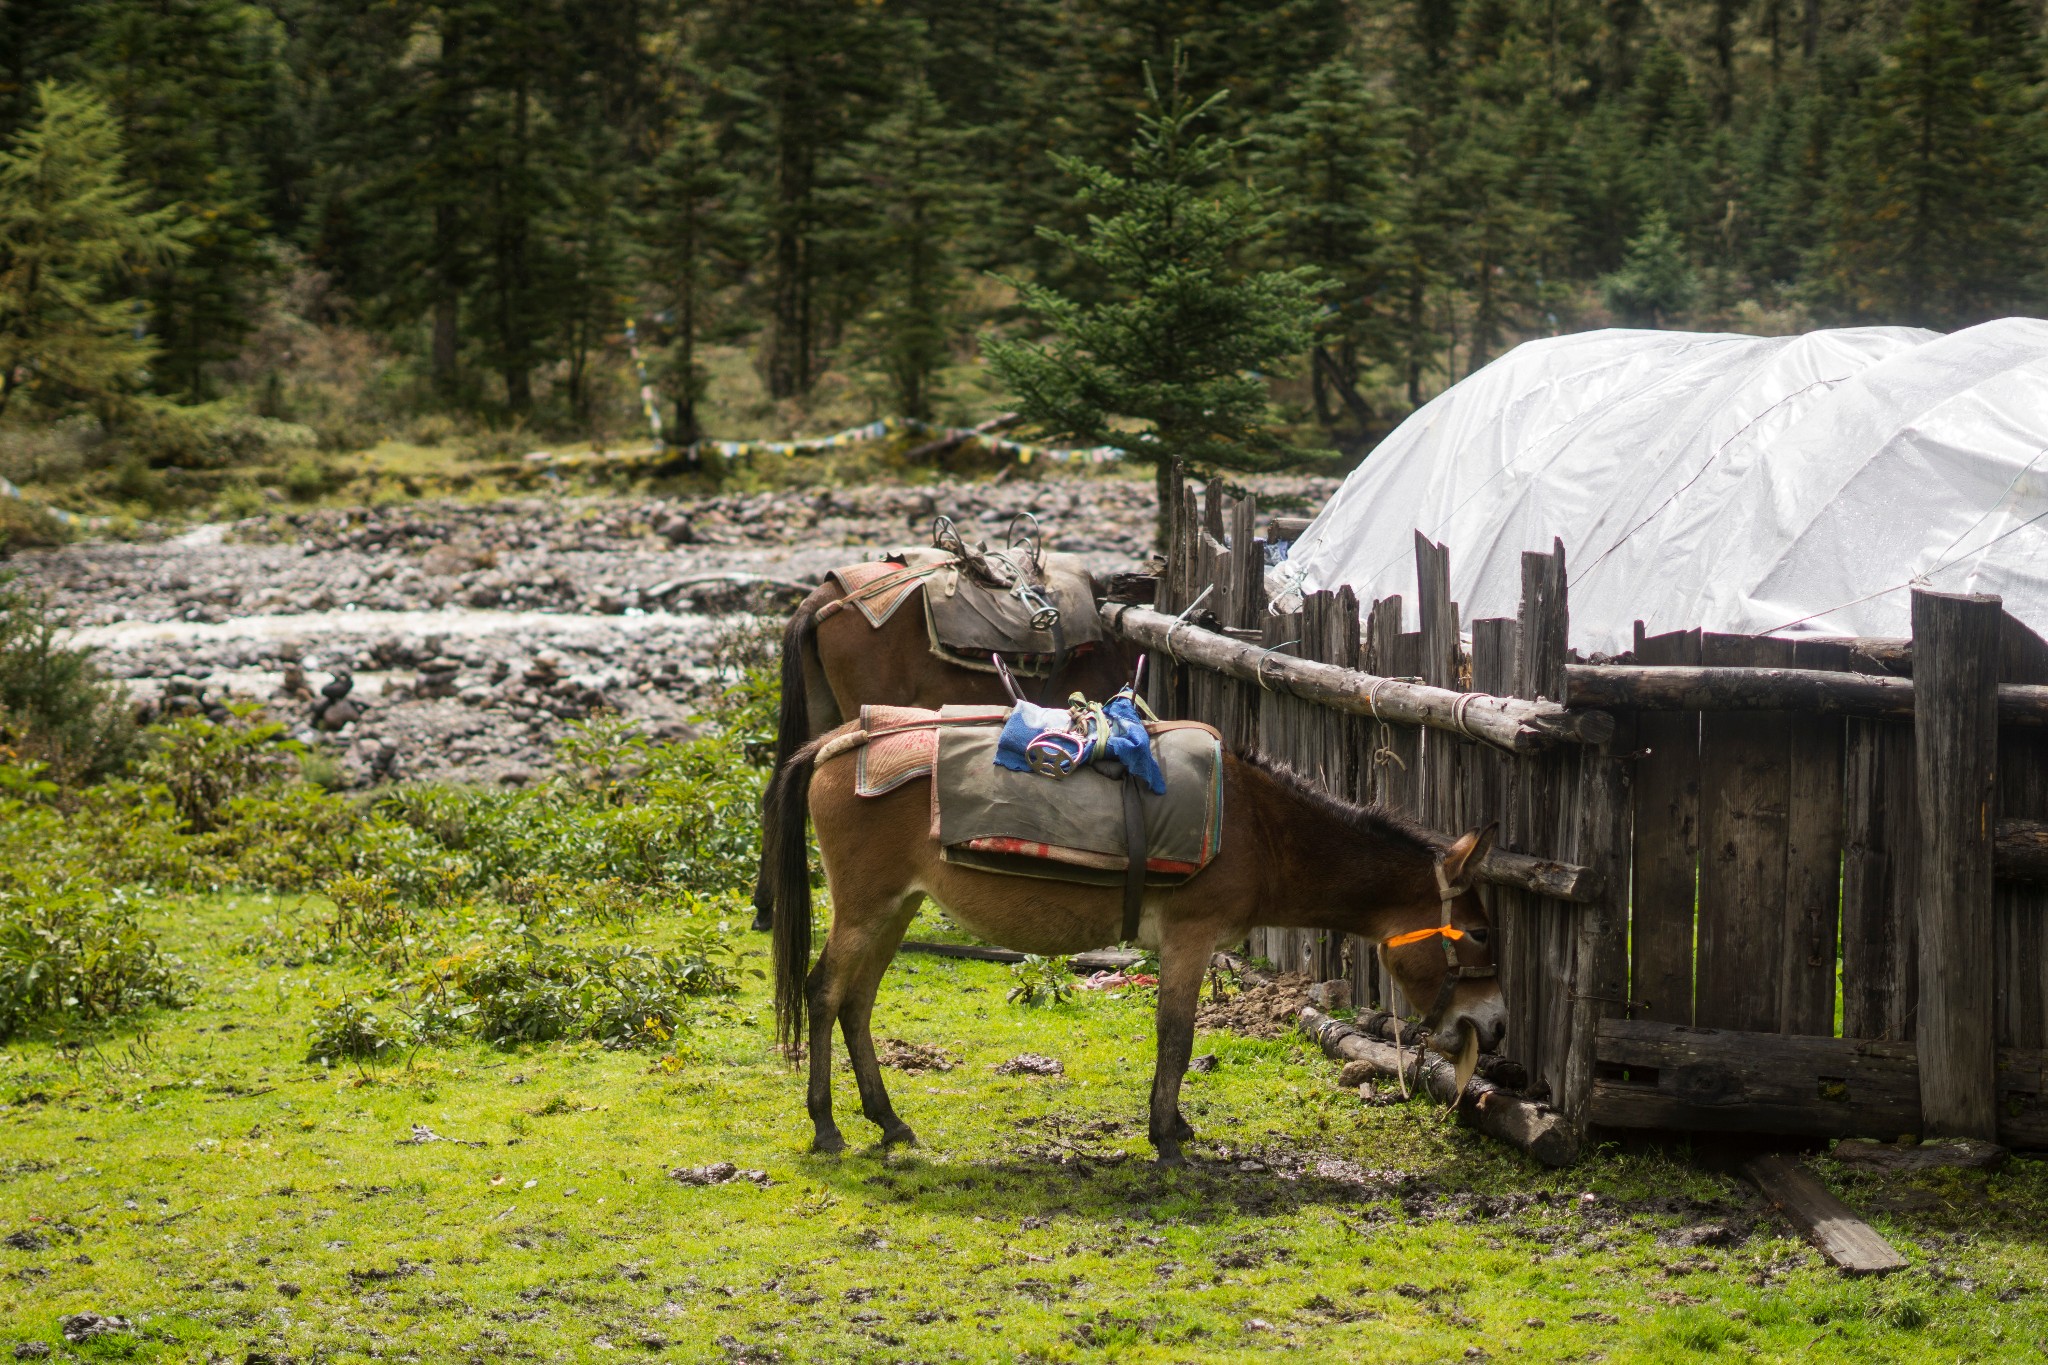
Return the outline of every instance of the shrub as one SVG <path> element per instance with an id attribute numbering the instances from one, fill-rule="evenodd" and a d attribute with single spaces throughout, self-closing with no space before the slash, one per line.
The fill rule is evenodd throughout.
<path id="1" fill-rule="evenodd" d="M 307 427 L 239 411 L 223 402 L 185 406 L 154 402 L 121 421 L 111 443 L 127 456 L 152 469 L 216 469 L 245 466 L 269 460 L 289 450 L 314 446 L 319 438 Z"/>
<path id="2" fill-rule="evenodd" d="M 205 833 L 219 827 L 224 807 L 235 798 L 279 783 L 295 770 L 291 759 L 303 746 L 281 739 L 285 726 L 261 719 L 260 708 L 248 703 L 231 704 L 232 719 L 220 724 L 201 717 L 183 717 L 150 728 L 151 748 L 139 771 L 144 780 L 163 785 L 191 833 Z"/>
<path id="3" fill-rule="evenodd" d="M 151 1006 L 177 1007 L 189 1001 L 192 984 L 178 959 L 161 953 L 155 941 L 140 928 L 126 896 L 85 878 L 52 879 L 0 872 L 0 1039 L 30 1023 L 45 1021 L 105 1022 Z"/>
<path id="4" fill-rule="evenodd" d="M 414 1042 L 414 1029 L 403 1015 L 394 1018 L 388 1013 L 380 1013 L 360 998 L 346 995 L 334 1004 L 315 1007 L 307 1061 L 369 1060 L 400 1050 Z"/>
<path id="5" fill-rule="evenodd" d="M 101 678 L 87 651 L 69 648 L 59 643 L 59 624 L 45 597 L 0 577 L 0 748 L 45 766 L 49 777 L 65 785 L 105 777 L 121 768 L 137 750 L 137 735 L 126 697 L 117 684 Z"/>
<path id="6" fill-rule="evenodd" d="M 634 945 L 584 948 L 544 941 L 529 932 L 518 944 L 478 950 L 444 964 L 459 992 L 474 1004 L 473 1025 L 480 1036 L 491 1041 L 544 1041 L 574 1036 L 596 1038 L 609 1047 L 650 1047 L 666 1042 L 684 1026 L 693 997 L 730 994 L 738 984 L 734 953 L 712 931 L 700 928 L 686 931 L 673 949 L 659 953 Z"/>
<path id="7" fill-rule="evenodd" d="M 1030 1005 L 1042 1002 L 1049 1004 L 1062 1003 L 1071 997 L 1073 991 L 1071 967 L 1066 956 L 1045 957 L 1028 954 L 1024 960 L 1011 966 L 1010 973 L 1016 983 L 1005 997 L 1009 1002 Z"/>
<path id="8" fill-rule="evenodd" d="M 21 549 L 52 546 L 64 543 L 68 538 L 68 528 L 57 518 L 40 508 L 0 492 L 0 556 Z"/>
<path id="9" fill-rule="evenodd" d="M 407 963 L 423 937 L 422 924 L 413 909 L 400 903 L 388 881 L 382 877 L 349 874 L 328 883 L 321 889 L 337 907 L 325 927 L 332 943 L 375 959 L 389 969 Z"/>

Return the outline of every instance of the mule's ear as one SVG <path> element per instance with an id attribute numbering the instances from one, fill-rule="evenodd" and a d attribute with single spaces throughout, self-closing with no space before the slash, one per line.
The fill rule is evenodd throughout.
<path id="1" fill-rule="evenodd" d="M 1442 856 L 1442 876 L 1447 890 L 1453 894 L 1461 894 L 1471 888 L 1478 868 L 1494 845 L 1499 823 L 1494 821 L 1483 829 L 1469 832 L 1457 839 Z"/>

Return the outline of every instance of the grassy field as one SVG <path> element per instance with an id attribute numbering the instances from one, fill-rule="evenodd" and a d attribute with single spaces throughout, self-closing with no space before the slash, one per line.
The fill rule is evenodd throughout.
<path id="1" fill-rule="evenodd" d="M 1417 1102 L 1370 1105 L 1334 1090 L 1332 1066 L 1296 1041 L 1202 1035 L 1218 1065 L 1189 1082 L 1196 1166 L 1166 1173 L 1149 1165 L 1139 1105 L 1149 1066 L 1149 1000 L 1087 993 L 1065 1006 L 1010 1006 L 1005 968 L 906 956 L 884 986 L 877 1033 L 950 1053 L 952 1069 L 886 1073 L 921 1148 L 809 1157 L 798 1079 L 770 1051 L 762 982 L 712 1007 L 660 1058 L 580 1043 L 432 1048 L 376 1068 L 306 1063 L 312 1006 L 384 978 L 346 965 L 265 961 L 263 926 L 283 901 L 225 896 L 156 901 L 147 917 L 202 980 L 195 1003 L 86 1046 L 18 1040 L 0 1059 L 0 1352 L 45 1342 L 59 1358 L 218 1361 L 693 1359 L 697 1361 L 1253 1360 L 1288 1351 L 1312 1360 L 2019 1360 L 2042 1354 L 2048 1169 L 2021 1161 L 2000 1172 L 1880 1180 L 1828 1171 L 1915 1260 L 1912 1271 L 1880 1283 L 1842 1280 L 1769 1216 L 1744 1186 L 1663 1156 L 1602 1153 L 1573 1172 L 1541 1172 Z M 126 1317 L 132 1329 L 68 1344 L 58 1322 L 81 1311 Z M 1057 1057 L 1064 1076 L 999 1075 L 995 1066 L 1024 1051 Z M 869 1137 L 842 1066 L 838 1096 L 856 1145 Z M 723 1183 L 684 1184 L 671 1171 L 720 1164 L 741 1172 Z M 655 921 L 636 933 L 655 945 L 675 928 Z"/>

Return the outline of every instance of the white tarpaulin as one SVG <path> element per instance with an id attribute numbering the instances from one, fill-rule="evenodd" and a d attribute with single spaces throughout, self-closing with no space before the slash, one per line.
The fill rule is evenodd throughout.
<path id="1" fill-rule="evenodd" d="M 1585 653 L 1627 650 L 1638 618 L 1651 633 L 1695 627 L 1730 633 L 1906 636 L 1912 584 L 2002 595 L 2008 612 L 2048 635 L 2048 322 L 2013 317 L 1950 334 L 1890 327 L 1830 330 L 1784 338 L 1613 329 L 1529 342 L 1438 396 L 1400 425 L 1342 485 L 1271 575 L 1275 592 L 1353 586 L 1363 603 L 1399 592 L 1415 629 L 1414 530 L 1449 547 L 1452 594 L 1466 620 L 1518 614 L 1521 552 L 1566 546 L 1572 644 Z"/>

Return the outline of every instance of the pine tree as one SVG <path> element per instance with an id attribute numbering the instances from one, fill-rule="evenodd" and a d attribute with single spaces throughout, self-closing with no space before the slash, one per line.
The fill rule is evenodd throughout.
<path id="1" fill-rule="evenodd" d="M 1254 140 L 1254 167 L 1273 194 L 1276 252 L 1285 263 L 1314 267 L 1324 283 L 1317 293 L 1323 310 L 1312 355 L 1312 397 L 1318 421 L 1327 429 L 1338 425 L 1332 399 L 1340 400 L 1361 438 L 1371 432 L 1378 419 L 1360 390 L 1368 369 L 1377 364 L 1397 364 L 1401 357 L 1401 308 L 1395 240 L 1399 169 L 1404 157 L 1397 124 L 1360 68 L 1340 59 L 1321 67 L 1303 82 L 1297 104 L 1267 121 Z"/>
<path id="2" fill-rule="evenodd" d="M 670 342 L 662 381 L 676 408 L 672 444 L 690 447 L 702 438 L 696 407 L 706 392 L 707 376 L 697 357 L 698 342 L 714 319 L 712 309 L 721 263 L 740 257 L 745 250 L 732 204 L 738 178 L 724 166 L 714 144 L 715 130 L 705 116 L 700 98 L 687 91 L 680 101 L 664 147 L 644 178 L 643 203 L 635 228 L 643 251 L 648 294 L 666 314 L 665 330 Z"/>
<path id="3" fill-rule="evenodd" d="M 761 363 L 769 394 L 778 400 L 808 393 L 851 306 L 858 300 L 865 263 L 849 251 L 832 249 L 826 208 L 829 181 L 822 175 L 881 113 L 894 91 L 896 66 L 908 36 L 904 23 L 885 7 L 862 0 L 724 0 L 700 57 L 727 80 L 720 113 L 728 130 L 727 147 L 759 192 L 754 207 L 765 249 L 766 332 Z"/>
<path id="4" fill-rule="evenodd" d="M 909 80 L 894 112 L 882 120 L 852 149 L 847 183 L 832 196 L 846 216 L 861 251 L 872 263 L 871 297 L 861 323 L 861 349 L 886 375 L 897 412 L 922 421 L 933 417 L 935 373 L 948 361 L 960 330 L 960 239 L 985 196 L 974 183 L 968 168 L 968 134 L 948 125 L 944 109 L 921 73 Z"/>
<path id="5" fill-rule="evenodd" d="M 279 34 L 269 14 L 240 0 L 109 0 L 96 10 L 97 28 L 90 51 L 91 75 L 122 124 L 132 174 L 148 188 L 150 208 L 170 208 L 191 225 L 188 252 L 149 280 L 152 322 L 162 354 L 157 385 L 193 400 L 213 391 L 209 367 L 234 355 L 248 329 L 256 288 L 269 270 L 268 220 L 263 212 L 263 159 L 257 142 L 272 124 L 279 83 Z"/>
<path id="6" fill-rule="evenodd" d="M 1653 210 L 1646 218 L 1640 232 L 1629 240 L 1623 268 L 1600 279 L 1601 293 L 1608 307 L 1629 323 L 1662 328 L 1672 316 L 1691 307 L 1699 292 L 1699 279 L 1678 236 L 1661 210 Z"/>
<path id="7" fill-rule="evenodd" d="M 1183 94 L 1178 81 L 1163 93 L 1147 79 L 1152 103 L 1130 148 L 1129 175 L 1069 156 L 1058 159 L 1092 213 L 1086 235 L 1055 234 L 1055 240 L 1101 279 L 1100 298 L 1084 300 L 1035 283 L 1017 285 L 1025 307 L 1054 338 L 1049 341 L 997 340 L 983 347 L 991 372 L 1017 399 L 1025 421 L 1047 436 L 1118 445 L 1156 465 L 1162 496 L 1175 458 L 1210 468 L 1255 468 L 1300 454 L 1275 434 L 1264 370 L 1304 352 L 1313 340 L 1315 278 L 1306 268 L 1250 272 L 1237 263 L 1264 230 L 1266 213 L 1251 191 L 1225 180 L 1229 144 L 1200 128 L 1222 95 L 1195 102 Z"/>
<path id="8" fill-rule="evenodd" d="M 2048 155 L 2039 113 L 2028 105 L 2020 78 L 1970 28 L 1957 0 L 1917 0 L 1880 73 L 1870 82 L 1845 135 L 1827 192 L 1827 235 L 1812 288 L 1817 300 L 1850 317 L 1944 327 L 1981 320 L 2028 304 L 2043 255 L 2038 219 L 2042 198 L 2042 166 Z"/>
<path id="9" fill-rule="evenodd" d="M 103 103 L 80 87 L 43 83 L 35 93 L 34 116 L 0 157 L 0 415 L 17 397 L 45 414 L 84 401 L 106 413 L 140 387 L 157 348 L 134 332 L 135 302 L 113 293 L 118 280 L 146 275 L 177 260 L 187 249 L 170 210 L 144 208 L 147 190 L 126 177 L 118 123 Z"/>

